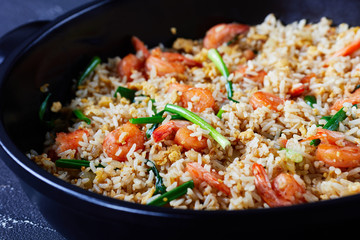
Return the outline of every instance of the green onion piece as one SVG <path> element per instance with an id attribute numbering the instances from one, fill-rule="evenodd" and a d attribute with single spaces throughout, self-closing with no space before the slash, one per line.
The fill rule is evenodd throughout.
<path id="1" fill-rule="evenodd" d="M 81 110 L 77 109 L 73 110 L 74 115 L 79 119 L 86 122 L 86 123 L 90 125 L 91 124 L 91 120 L 85 116 Z"/>
<path id="2" fill-rule="evenodd" d="M 157 112 L 157 110 L 155 104 L 155 99 L 150 99 L 150 100 L 152 103 L 152 110 L 154 113 L 155 115 Z"/>
<path id="3" fill-rule="evenodd" d="M 222 119 L 222 115 L 224 111 L 223 109 L 220 109 L 217 114 L 216 116 L 221 119 Z"/>
<path id="4" fill-rule="evenodd" d="M 360 88 L 360 84 L 358 84 L 351 93 L 353 93 L 358 89 Z"/>
<path id="5" fill-rule="evenodd" d="M 145 124 L 156 123 L 160 123 L 166 118 L 164 118 L 160 116 L 155 115 L 151 117 L 135 118 L 133 118 L 129 120 L 130 123 L 135 124 Z"/>
<path id="6" fill-rule="evenodd" d="M 214 63 L 216 67 L 225 78 L 226 78 L 227 82 L 225 86 L 227 91 L 227 95 L 228 99 L 234 102 L 239 103 L 239 102 L 233 99 L 233 94 L 232 81 L 230 81 L 228 80 L 229 74 L 228 68 L 226 66 L 222 58 L 217 50 L 213 48 L 208 50 L 208 58 Z"/>
<path id="7" fill-rule="evenodd" d="M 344 109 L 342 107 L 335 115 L 330 118 L 324 126 L 323 129 L 327 129 L 333 131 L 337 131 L 339 127 L 339 123 L 347 118 L 346 112 L 342 110 Z"/>
<path id="8" fill-rule="evenodd" d="M 161 195 L 147 204 L 148 205 L 156 206 L 160 206 L 164 205 L 173 200 L 176 199 L 181 196 L 186 194 L 189 187 L 190 188 L 192 189 L 194 187 L 194 183 L 193 180 L 191 180 Z"/>
<path id="9" fill-rule="evenodd" d="M 55 161 L 55 163 L 56 167 L 67 168 L 77 169 L 81 169 L 81 167 L 88 167 L 90 166 L 90 162 L 86 160 L 70 159 L 59 159 Z M 105 167 L 100 164 L 96 167 Z"/>
<path id="10" fill-rule="evenodd" d="M 327 121 L 328 121 L 334 116 L 332 115 L 328 115 L 330 116 L 324 116 L 320 118 Z"/>
<path id="11" fill-rule="evenodd" d="M 149 170 L 154 172 L 154 173 L 156 180 L 155 185 L 156 189 L 154 193 L 155 194 L 162 194 L 166 192 L 166 188 L 163 183 L 163 180 L 158 171 L 156 167 L 155 163 L 150 160 L 146 159 L 146 163 L 149 167 L 149 163 L 151 165 Z"/>
<path id="12" fill-rule="evenodd" d="M 214 129 L 211 125 L 201 118 L 194 113 L 186 109 L 176 105 L 171 104 L 167 104 L 164 110 L 173 113 L 177 114 L 181 116 L 195 124 L 199 125 L 202 129 L 209 131 L 209 135 L 214 138 L 214 140 L 218 142 L 222 147 L 224 149 L 231 144 L 227 139 Z"/>
<path id="13" fill-rule="evenodd" d="M 290 160 L 296 163 L 299 163 L 303 161 L 303 156 L 299 153 L 291 149 L 285 148 L 281 149 L 284 150 L 286 150 L 286 157 Z"/>
<path id="14" fill-rule="evenodd" d="M 311 95 L 308 95 L 304 97 L 304 101 L 312 108 L 313 108 L 313 104 L 317 103 L 316 102 L 316 97 Z"/>
<path id="15" fill-rule="evenodd" d="M 43 102 L 41 103 L 39 111 L 39 119 L 42 121 L 44 118 L 45 113 L 47 108 L 48 102 L 51 95 L 51 93 L 48 93 L 48 94 Z"/>
<path id="16" fill-rule="evenodd" d="M 83 73 L 80 77 L 77 83 L 77 86 L 80 86 L 86 77 L 90 75 L 90 74 L 101 61 L 101 59 L 99 57 L 95 56 L 91 61 L 90 63 Z"/>
<path id="17" fill-rule="evenodd" d="M 159 125 L 159 123 L 155 124 L 153 124 L 146 132 L 146 136 L 148 139 L 152 137 L 151 136 L 154 131 Z"/>
<path id="18" fill-rule="evenodd" d="M 136 90 L 134 90 L 127 88 L 119 86 L 115 92 L 114 95 L 115 99 L 117 97 L 117 93 L 119 93 L 121 97 L 127 98 L 128 99 L 132 102 L 134 101 Z"/>
<path id="19" fill-rule="evenodd" d="M 165 119 L 166 118 L 158 115 L 153 115 L 152 117 L 134 118 L 130 119 L 129 122 L 133 124 L 144 124 L 159 123 L 163 122 Z M 176 114 L 175 115 L 171 115 L 171 120 L 183 120 L 185 119 L 181 116 Z"/>
<path id="20" fill-rule="evenodd" d="M 321 140 L 319 139 L 313 139 L 312 141 L 311 139 L 310 145 L 314 146 L 318 146 L 321 142 Z"/>

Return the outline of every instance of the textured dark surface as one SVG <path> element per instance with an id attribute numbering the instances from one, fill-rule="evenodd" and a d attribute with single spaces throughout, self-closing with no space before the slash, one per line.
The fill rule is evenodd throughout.
<path id="1" fill-rule="evenodd" d="M 57 240 L 64 239 L 43 217 L 34 204 L 33 205 L 23 191 L 18 180 L 0 158 L 0 239 L 38 239 L 36 240 L 48 239 Z M 92 1 L 88 0 L 63 0 L 59 1 L 55 0 L 33 0 L 29 1 L 17 0 L 0 0 L 0 37 L 19 26 L 33 21 L 42 20 L 51 20 L 64 13 L 83 4 Z"/>

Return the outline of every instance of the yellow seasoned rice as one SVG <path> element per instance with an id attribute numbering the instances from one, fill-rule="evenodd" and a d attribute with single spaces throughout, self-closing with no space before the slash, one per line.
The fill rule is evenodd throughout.
<path id="1" fill-rule="evenodd" d="M 261 164 L 266 170 L 268 178 L 272 180 L 281 172 L 289 173 L 307 191 L 302 195 L 307 202 L 311 202 L 336 198 L 360 192 L 360 166 L 349 168 L 339 168 L 327 165 L 315 157 L 316 147 L 300 140 L 315 135 L 319 124 L 327 123 L 320 117 L 336 114 L 329 110 L 336 100 L 344 98 L 360 83 L 360 56 L 337 57 L 324 67 L 324 60 L 360 37 L 359 27 L 349 27 L 346 23 L 333 27 L 331 20 L 324 17 L 317 23 L 307 23 L 304 19 L 285 26 L 270 13 L 262 23 L 251 27 L 247 34 L 239 38 L 236 43 L 228 45 L 224 43 L 218 49 L 231 73 L 229 79 L 233 81 L 234 97 L 239 103 L 227 101 L 225 86 L 226 80 L 207 57 L 207 50 L 202 47 L 202 40 L 178 39 L 174 44 L 175 49 L 183 53 L 186 57 L 203 63 L 203 67 L 186 68 L 185 74 L 178 76 L 171 74 L 159 77 L 153 68 L 146 80 L 140 72 L 135 71 L 131 76 L 134 80 L 128 83 L 125 78 L 120 78 L 116 69 L 121 58 L 117 57 L 98 65 L 94 71 L 77 91 L 75 97 L 69 106 L 63 106 L 59 103 L 53 103 L 53 111 L 80 109 L 91 121 L 91 126 L 80 120 L 68 128 L 69 133 L 82 128 L 89 130 L 90 135 L 84 134 L 77 150 L 69 149 L 59 154 L 58 158 L 77 159 L 85 159 L 90 161 L 90 167 L 74 170 L 57 168 L 49 153 L 54 149 L 55 133 L 49 132 L 46 136 L 44 153 L 39 154 L 31 149 L 29 157 L 46 170 L 60 178 L 87 190 L 118 199 L 144 204 L 155 198 L 155 177 L 144 159 L 154 161 L 168 191 L 192 179 L 191 175 L 185 169 L 187 162 L 197 162 L 209 171 L 214 170 L 223 177 L 223 182 L 231 191 L 230 197 L 205 182 L 197 184 L 184 195 L 170 202 L 170 207 L 186 209 L 208 210 L 225 209 L 230 210 L 268 207 L 257 190 L 252 169 L 254 163 Z M 224 110 L 221 119 L 216 116 L 217 110 L 209 109 L 197 114 L 210 124 L 231 142 L 231 146 L 224 150 L 206 131 L 193 124 L 188 127 L 198 139 L 207 138 L 207 148 L 200 152 L 193 150 L 185 150 L 171 140 L 156 142 L 151 138 L 146 140 L 144 150 L 135 150 L 135 145 L 130 149 L 125 162 L 114 161 L 101 150 L 106 135 L 132 118 L 153 116 L 153 105 L 159 113 L 167 103 L 178 104 L 180 92 L 167 92 L 169 83 L 178 82 L 198 88 L 204 88 L 211 91 L 218 107 Z M 360 145 L 360 109 L 344 103 L 344 109 L 348 117 L 340 123 L 339 131 L 345 134 L 346 140 Z M 275 111 L 265 107 L 261 107 L 254 110 L 249 100 L 253 93 L 259 90 L 277 95 L 286 101 Z M 299 85 L 302 78 L 313 73 L 317 75 L 310 80 L 310 91 L 306 94 L 316 96 L 316 103 L 311 108 L 304 100 L 304 95 L 297 97 L 291 97 L 288 92 L 295 86 Z M 113 98 L 114 93 L 118 86 L 123 86 L 138 90 L 133 104 L 125 98 Z M 289 160 L 278 139 L 287 139 L 286 148 L 302 154 L 302 161 L 298 163 Z M 254 81 L 250 77 L 258 74 L 262 69 L 267 73 L 262 84 Z M 248 48 L 257 53 L 255 59 L 246 60 L 244 53 Z M 247 65 L 246 73 L 233 73 L 240 65 Z M 144 132 L 152 126 L 145 123 L 139 127 Z M 96 166 L 101 163 L 105 168 Z M 168 116 L 164 122 L 170 121 Z M 119 138 L 127 138 L 124 134 Z M 191 104 L 187 107 L 191 110 Z"/>

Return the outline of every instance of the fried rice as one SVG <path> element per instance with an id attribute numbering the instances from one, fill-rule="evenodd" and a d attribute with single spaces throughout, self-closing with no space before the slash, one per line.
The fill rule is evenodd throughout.
<path id="1" fill-rule="evenodd" d="M 88 134 L 82 134 L 75 149 L 70 148 L 60 152 L 55 150 L 59 147 L 55 140 L 59 134 L 51 130 L 47 134 L 43 153 L 39 154 L 32 149 L 27 155 L 48 172 L 70 183 L 93 192 L 117 199 L 146 204 L 157 198 L 155 171 L 149 171 L 148 159 L 154 163 L 162 179 L 167 192 L 191 180 L 195 180 L 195 187 L 187 189 L 185 194 L 171 201 L 166 205 L 175 208 L 205 210 L 224 209 L 228 210 L 273 207 L 266 194 L 274 194 L 274 198 L 284 200 L 280 193 L 284 186 L 275 186 L 275 179 L 281 174 L 286 174 L 301 191 L 300 202 L 287 201 L 293 204 L 312 202 L 336 198 L 360 192 L 360 164 L 347 167 L 330 164 L 318 157 L 318 147 L 306 140 L 316 135 L 319 129 L 327 123 L 325 116 L 332 116 L 338 111 L 330 108 L 340 99 L 349 98 L 360 81 L 360 56 L 336 56 L 326 61 L 335 53 L 360 38 L 359 27 L 351 27 L 346 24 L 332 26 L 332 21 L 324 17 L 317 23 L 308 23 L 304 19 L 285 26 L 270 13 L 261 24 L 250 27 L 248 31 L 232 40 L 222 43 L 217 49 L 230 72 L 228 80 L 221 74 L 214 63 L 207 56 L 209 50 L 203 47 L 203 40 L 177 39 L 170 50 L 160 45 L 161 50 L 180 53 L 188 59 L 201 63 L 201 66 L 187 66 L 182 74 L 170 73 L 161 76 L 154 67 L 145 74 L 141 71 L 131 71 L 131 79 L 119 76 L 118 67 L 123 59 L 116 57 L 98 65 L 77 90 L 75 97 L 67 107 L 57 102 L 52 103 L 52 111 L 57 112 L 79 109 L 91 120 L 91 125 L 78 119 L 65 132 L 74 132 L 79 129 L 86 129 Z M 150 117 L 164 109 L 166 104 L 185 105 L 180 102 L 183 91 L 168 91 L 173 83 L 209 90 L 215 101 L 214 107 L 195 113 L 207 122 L 232 144 L 224 149 L 204 129 L 191 122 L 187 127 L 198 140 L 206 139 L 206 148 L 199 150 L 187 149 L 170 137 L 157 141 L 153 137 L 145 138 L 143 149 L 137 149 L 134 143 L 127 153 L 124 160 L 115 160 L 104 151 L 103 146 L 106 136 L 133 118 Z M 338 123 L 337 131 L 343 134 L 342 142 L 332 143 L 340 148 L 345 145 L 360 147 L 360 111 L 355 104 L 344 102 L 342 110 L 346 113 L 346 118 Z M 219 182 L 229 190 L 228 194 L 204 179 L 196 179 L 188 167 L 188 163 L 197 163 L 205 172 L 216 174 Z M 283 100 L 274 110 L 269 106 L 253 106 L 250 98 L 258 91 L 271 94 Z M 54 162 L 58 159 L 81 159 L 89 161 L 89 166 L 76 169 L 58 168 Z M 136 90 L 134 101 L 120 96 L 113 97 L 118 86 Z M 233 82 L 233 97 L 238 103 L 227 99 L 226 80 Z M 138 124 L 138 128 L 144 134 L 153 124 Z M 254 170 L 255 166 L 264 169 L 263 182 L 254 175 L 262 173 Z M 185 107 L 191 111 L 195 102 L 203 100 L 194 98 Z M 313 96 L 315 100 L 311 105 L 307 102 L 305 96 Z M 163 125 L 170 121 L 169 113 L 165 113 Z M 144 53 L 138 50 L 136 57 L 141 58 Z M 321 143 L 325 144 L 324 138 L 319 136 Z M 216 114 L 222 109 L 221 118 Z M 256 77 L 263 73 L 261 80 Z M 127 138 L 124 134 L 118 138 Z M 293 159 L 294 153 L 298 160 Z"/>

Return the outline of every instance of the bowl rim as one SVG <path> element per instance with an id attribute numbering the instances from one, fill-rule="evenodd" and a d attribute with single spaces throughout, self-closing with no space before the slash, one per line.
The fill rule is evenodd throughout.
<path id="1" fill-rule="evenodd" d="M 352 202 L 360 199 L 360 194 L 351 195 L 339 198 L 283 207 L 235 210 L 203 210 L 181 209 L 164 207 L 150 206 L 116 199 L 92 192 L 88 191 L 64 181 L 54 176 L 34 163 L 22 152 L 10 138 L 5 129 L 3 119 L 3 107 L 0 103 L 0 146 L 9 159 L 25 170 L 28 175 L 39 180 L 52 188 L 62 192 L 70 196 L 100 207 L 139 215 L 147 215 L 165 218 L 169 217 L 174 218 L 214 218 L 228 216 L 238 216 L 274 214 L 293 212 L 301 212 L 305 210 L 313 210 L 320 207 L 329 207 L 348 202 Z M 87 3 L 60 16 L 53 20 L 39 31 L 23 43 L 11 54 L 10 54 L 0 66 L 0 92 L 2 92 L 4 83 L 11 70 L 18 60 L 25 54 L 55 30 L 72 21 L 90 12 L 113 2 L 112 0 L 106 0 L 104 1 Z M 6 164 L 7 159 L 3 159 Z M 15 172 L 18 178 L 20 176 Z"/>

